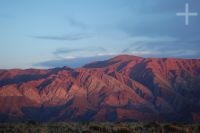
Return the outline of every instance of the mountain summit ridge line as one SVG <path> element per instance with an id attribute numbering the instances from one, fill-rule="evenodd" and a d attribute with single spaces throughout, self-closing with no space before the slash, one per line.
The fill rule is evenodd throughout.
<path id="1" fill-rule="evenodd" d="M 156 121 L 171 122 L 175 121 L 180 122 L 200 122 L 200 59 L 187 59 L 165 58 L 144 58 L 136 56 L 126 55 L 121 55 L 104 61 L 98 61 L 87 64 L 82 67 L 74 69 L 67 67 L 48 69 L 27 69 L 23 70 L 19 69 L 4 70 L 0 70 L 0 122 L 20 121 L 31 120 L 44 122 L 59 121 L 145 121 Z"/>

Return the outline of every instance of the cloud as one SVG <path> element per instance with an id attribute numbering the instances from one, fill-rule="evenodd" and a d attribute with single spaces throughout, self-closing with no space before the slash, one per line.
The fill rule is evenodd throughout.
<path id="1" fill-rule="evenodd" d="M 62 36 L 52 36 L 48 35 L 40 36 L 32 36 L 33 38 L 47 40 L 55 40 L 65 41 L 69 40 L 67 41 L 79 40 L 87 38 L 91 38 L 89 37 L 93 36 L 85 33 L 73 33 L 71 34 L 66 35 Z"/>
<path id="2" fill-rule="evenodd" d="M 52 60 L 41 62 L 34 64 L 32 65 L 35 67 L 45 67 L 49 68 L 60 67 L 66 66 L 74 68 L 77 68 L 82 66 L 86 64 L 91 62 L 105 60 L 110 58 L 114 56 L 108 55 L 109 56 L 103 55 L 105 56 L 99 56 L 85 57 L 81 57 L 70 59 L 60 59 Z"/>
<path id="3" fill-rule="evenodd" d="M 91 47 L 87 48 L 72 48 L 74 49 L 66 48 L 61 48 L 54 51 L 53 53 L 55 57 L 56 58 L 48 61 L 41 62 L 34 64 L 33 65 L 33 66 L 42 67 L 47 67 L 47 68 L 67 66 L 74 68 L 80 67 L 88 63 L 95 61 L 99 61 L 108 59 L 118 54 L 116 53 L 112 53 L 108 52 L 105 48 L 101 47 Z"/>
<path id="4" fill-rule="evenodd" d="M 165 40 L 159 40 L 159 38 L 156 42 L 156 40 L 152 41 L 147 40 L 149 41 L 142 40 L 144 41 L 138 41 L 133 43 L 128 47 L 123 50 L 122 50 L 121 54 L 132 54 L 147 57 L 172 57 L 189 58 L 200 58 L 199 53 L 200 55 L 200 50 L 199 43 L 200 45 L 200 40 L 187 40 L 189 41 L 174 40 L 172 39 L 167 41 Z"/>
<path id="5" fill-rule="evenodd" d="M 155 57 L 159 58 L 168 57 L 172 58 L 170 57 L 183 58 L 199 58 L 199 52 L 194 50 L 186 50 L 182 49 L 178 50 L 168 50 L 164 51 L 162 48 L 160 51 L 149 50 L 145 50 L 137 51 L 137 50 L 126 53 L 124 54 L 128 54 L 135 55 L 145 57 Z"/>
<path id="6" fill-rule="evenodd" d="M 55 57 L 64 59 L 73 58 L 71 57 L 75 58 L 86 57 L 91 57 L 95 55 L 96 56 L 97 54 L 97 56 L 101 54 L 105 55 L 109 55 L 105 53 L 107 53 L 107 50 L 101 47 L 85 47 L 83 48 L 61 48 L 54 51 L 53 53 L 55 56 Z"/>
<path id="7" fill-rule="evenodd" d="M 80 67 L 88 63 L 95 61 L 99 61 L 108 59 L 115 56 L 124 54 L 135 55 L 143 57 L 156 57 L 160 58 L 165 57 L 186 58 L 200 58 L 200 47 L 198 47 L 200 43 L 200 40 L 193 40 L 186 42 L 172 38 L 168 37 L 158 38 L 142 37 L 135 37 L 136 41 L 132 43 L 132 44 L 118 52 L 109 51 L 106 49 L 101 47 L 85 48 L 76 48 L 71 49 L 69 48 L 62 48 L 58 49 L 53 52 L 56 58 L 48 61 L 38 62 L 40 63 L 33 64 L 33 66 L 50 68 L 57 67 L 68 66 L 74 68 Z"/>
<path id="8" fill-rule="evenodd" d="M 70 49 L 72 48 L 69 49 L 65 48 L 61 48 L 56 50 L 52 53 L 55 55 L 63 54 L 70 53 L 82 50 L 84 50 L 79 48 L 80 49 L 76 48 Z"/>

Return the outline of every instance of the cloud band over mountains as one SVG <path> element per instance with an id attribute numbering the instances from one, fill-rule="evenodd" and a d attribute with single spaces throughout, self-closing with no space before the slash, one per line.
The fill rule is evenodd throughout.
<path id="1" fill-rule="evenodd" d="M 48 35 L 40 36 L 33 36 L 33 38 L 47 40 L 58 40 L 62 41 L 71 40 L 69 41 L 74 40 L 79 40 L 91 37 L 93 35 L 91 35 L 80 33 L 76 34 L 71 34 L 60 36 L 52 36 Z"/>

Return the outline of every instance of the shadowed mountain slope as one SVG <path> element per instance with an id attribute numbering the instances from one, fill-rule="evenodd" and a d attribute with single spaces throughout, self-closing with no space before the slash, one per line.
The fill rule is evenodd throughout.
<path id="1" fill-rule="evenodd" d="M 162 58 L 145 58 L 127 55 L 121 55 L 105 61 L 99 61 L 88 64 L 81 68 L 73 69 L 67 67 L 44 70 L 31 69 L 23 70 L 14 69 L 12 70 L 0 70 L 0 122 L 11 121 L 21 121 L 25 120 L 46 121 L 161 121 L 165 122 L 169 121 L 192 122 L 198 122 L 200 117 L 200 60 L 196 59 L 184 59 Z"/>

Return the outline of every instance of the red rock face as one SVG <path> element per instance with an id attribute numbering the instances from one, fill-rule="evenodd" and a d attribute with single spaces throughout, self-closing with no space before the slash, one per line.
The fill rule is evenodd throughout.
<path id="1" fill-rule="evenodd" d="M 144 58 L 126 55 L 122 55 L 105 61 L 94 62 L 86 65 L 83 68 L 73 69 L 67 67 L 44 70 L 29 69 L 27 70 L 0 70 L 0 122 L 11 121 L 31 120 L 40 121 L 166 121 L 179 121 L 186 122 L 199 121 L 200 111 L 200 60 L 194 59 L 170 59 L 164 58 L 160 59 L 152 58 Z"/>

